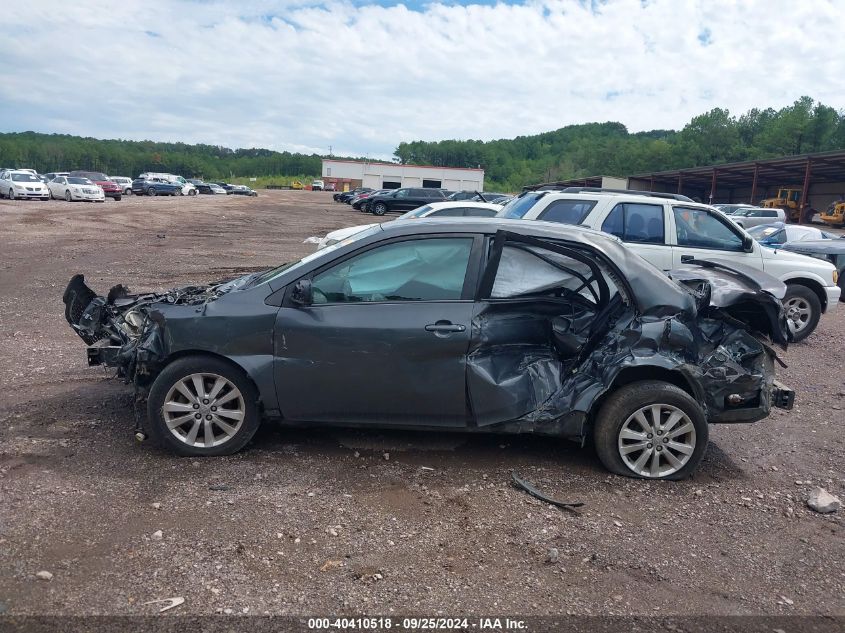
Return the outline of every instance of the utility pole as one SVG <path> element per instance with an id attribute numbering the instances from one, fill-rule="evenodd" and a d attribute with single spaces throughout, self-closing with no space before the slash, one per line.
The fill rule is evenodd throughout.
<path id="1" fill-rule="evenodd" d="M 331 158 L 332 154 L 332 147 L 330 144 L 328 148 L 329 150 L 329 155 Z"/>

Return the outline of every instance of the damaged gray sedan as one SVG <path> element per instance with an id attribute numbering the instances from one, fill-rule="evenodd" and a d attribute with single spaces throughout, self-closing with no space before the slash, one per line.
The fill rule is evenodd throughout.
<path id="1" fill-rule="evenodd" d="M 792 408 L 793 392 L 775 381 L 773 343 L 786 345 L 788 333 L 780 302 L 786 286 L 762 272 L 717 262 L 692 262 L 666 276 L 607 234 L 541 222 L 453 218 L 380 224 L 301 260 L 224 283 L 149 294 L 132 294 L 122 285 L 99 297 L 77 274 L 64 293 L 67 320 L 88 345 L 88 364 L 112 366 L 147 399 L 147 419 L 138 418 L 136 431 L 182 455 L 222 455 L 238 451 L 250 441 L 264 417 L 293 425 L 332 425 L 553 435 L 582 442 L 592 437 L 601 462 L 615 474 L 656 479 L 681 479 L 696 469 L 708 442 L 708 423 L 752 422 L 765 418 L 773 407 Z"/>

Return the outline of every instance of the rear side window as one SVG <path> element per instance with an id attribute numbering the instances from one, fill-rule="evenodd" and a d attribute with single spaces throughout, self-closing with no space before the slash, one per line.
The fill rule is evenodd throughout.
<path id="1" fill-rule="evenodd" d="M 470 207 L 464 209 L 464 217 L 493 217 L 499 212 L 494 209 L 482 208 Z"/>
<path id="2" fill-rule="evenodd" d="M 595 205 L 597 201 L 571 200 L 556 200 L 549 204 L 543 212 L 537 218 L 541 220 L 559 223 L 577 225 L 583 223 L 589 213 Z"/>
<path id="3" fill-rule="evenodd" d="M 464 209 L 459 207 L 454 207 L 450 208 L 440 209 L 430 214 L 430 217 L 462 217 L 464 214 Z"/>
<path id="4" fill-rule="evenodd" d="M 602 225 L 602 231 L 612 234 L 627 242 L 665 244 L 664 218 L 663 207 L 659 205 L 628 203 L 620 203 L 615 206 Z"/>
<path id="5" fill-rule="evenodd" d="M 545 194 L 544 191 L 539 193 L 529 193 L 519 196 L 503 207 L 499 217 L 513 219 L 522 219 L 528 212 Z"/>

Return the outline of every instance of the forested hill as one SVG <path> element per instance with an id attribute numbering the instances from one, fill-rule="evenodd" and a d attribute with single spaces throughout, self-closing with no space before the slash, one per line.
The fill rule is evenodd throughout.
<path id="1" fill-rule="evenodd" d="M 720 108 L 693 118 L 681 131 L 657 130 L 630 134 L 622 123 L 590 123 L 570 126 L 542 134 L 486 142 L 471 140 L 400 143 L 394 154 L 401 163 L 462 167 L 483 167 L 486 171 L 486 188 L 514 191 L 529 183 L 594 175 L 627 175 L 635 173 L 845 148 L 845 113 L 805 97 L 780 110 L 753 109 L 737 117 Z M 317 176 L 321 173 L 321 156 L 257 149 L 232 149 L 212 145 L 116 140 L 102 140 L 65 135 L 26 132 L 0 134 L 0 167 L 31 167 L 42 173 L 68 169 L 91 169 L 114 175 L 136 176 L 145 171 L 161 171 L 211 179 L 219 178 Z"/>
<path id="2" fill-rule="evenodd" d="M 630 134 L 622 123 L 593 123 L 569 126 L 542 134 L 485 142 L 475 140 L 401 143 L 394 153 L 401 163 L 485 168 L 486 187 L 514 191 L 529 183 L 598 175 L 626 176 L 635 173 L 756 159 L 845 148 L 845 113 L 803 96 L 791 106 L 780 109 L 753 109 L 737 117 L 719 108 L 693 118 L 681 131 L 659 130 Z"/>
<path id="3" fill-rule="evenodd" d="M 101 171 L 111 175 L 135 176 L 146 171 L 171 172 L 189 177 L 226 178 L 261 176 L 294 176 L 299 175 L 316 176 L 321 173 L 321 156 L 257 149 L 232 149 L 218 146 L 144 141 L 104 140 L 66 135 L 25 132 L 0 134 L 0 167 L 31 167 L 42 173 L 61 170 L 82 169 Z"/>

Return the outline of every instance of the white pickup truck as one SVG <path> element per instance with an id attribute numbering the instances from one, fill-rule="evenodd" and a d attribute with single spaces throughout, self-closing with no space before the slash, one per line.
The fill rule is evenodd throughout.
<path id="1" fill-rule="evenodd" d="M 835 308 L 840 296 L 836 268 L 828 262 L 786 251 L 764 248 L 714 207 L 694 202 L 683 195 L 576 187 L 541 186 L 537 189 L 526 191 L 503 208 L 498 217 L 538 220 L 585 226 L 617 236 L 639 255 L 665 272 L 693 259 L 713 259 L 734 262 L 762 270 L 787 284 L 787 293 L 783 301 L 794 340 L 799 342 L 815 330 L 822 313 Z"/>

